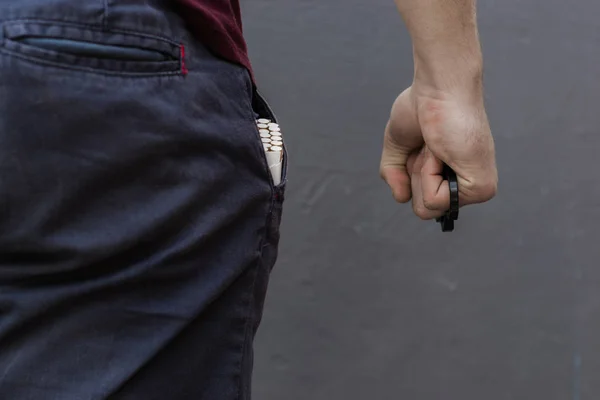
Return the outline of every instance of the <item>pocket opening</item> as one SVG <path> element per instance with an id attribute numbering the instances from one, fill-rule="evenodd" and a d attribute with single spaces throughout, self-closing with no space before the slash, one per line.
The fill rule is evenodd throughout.
<path id="1" fill-rule="evenodd" d="M 95 43 L 83 41 L 59 38 L 26 36 L 11 39 L 16 42 L 46 50 L 70 54 L 75 56 L 117 60 L 126 61 L 153 61 L 157 62 L 164 61 L 177 61 L 177 59 L 168 54 L 155 50 L 151 50 L 139 47 Z"/>
<path id="2" fill-rule="evenodd" d="M 273 122 L 278 123 L 278 119 L 270 105 L 264 96 L 259 92 L 257 88 L 254 88 L 252 95 L 252 108 L 258 119 L 261 118 L 269 119 Z M 270 175 L 270 170 L 269 172 L 270 182 L 274 189 L 276 198 L 281 201 L 283 200 L 283 196 L 288 178 L 287 174 L 288 170 L 288 150 L 284 138 L 283 149 L 282 166 L 280 183 L 276 186 Z M 265 165 L 268 165 L 267 159 L 262 147 L 262 143 L 259 143 L 261 153 L 265 161 Z M 258 131 L 256 128 L 257 143 L 260 138 Z"/>
<path id="3" fill-rule="evenodd" d="M 103 74 L 147 77 L 154 75 L 175 75 L 184 73 L 181 44 L 176 41 L 139 32 L 105 30 L 83 25 L 77 25 L 52 21 L 41 21 L 17 20 L 0 24 L 0 34 L 3 40 L 0 41 L 0 49 L 24 60 L 53 67 L 70 69 Z"/>

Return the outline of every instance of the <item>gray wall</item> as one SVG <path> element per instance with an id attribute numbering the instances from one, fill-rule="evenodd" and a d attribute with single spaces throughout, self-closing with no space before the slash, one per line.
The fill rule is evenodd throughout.
<path id="1" fill-rule="evenodd" d="M 497 146 L 501 182 L 499 195 L 491 204 L 465 209 L 454 234 L 442 234 L 435 223 L 425 223 L 412 216 L 410 207 L 395 204 L 377 172 L 383 128 L 393 98 L 410 82 L 412 70 L 410 43 L 391 0 L 244 0 L 245 27 L 259 82 L 285 128 L 291 159 L 280 259 L 274 272 L 257 345 L 254 397 L 259 400 L 357 400 L 368 399 L 455 400 L 508 399 L 579 400 L 600 399 L 600 239 L 596 231 L 600 223 L 600 21 L 600 3 L 596 0 L 494 0 L 480 1 L 480 24 L 486 60 L 487 103 Z"/>

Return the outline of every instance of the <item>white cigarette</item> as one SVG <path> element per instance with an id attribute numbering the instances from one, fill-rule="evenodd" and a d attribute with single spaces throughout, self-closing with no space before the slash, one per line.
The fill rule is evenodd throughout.
<path id="1" fill-rule="evenodd" d="M 271 146 L 269 143 L 263 143 L 263 146 L 265 151 L 269 151 Z"/>
<path id="2" fill-rule="evenodd" d="M 269 133 L 271 132 L 267 129 L 259 129 L 259 133 Z"/>
<path id="3" fill-rule="evenodd" d="M 271 139 L 271 143 L 269 143 L 273 146 L 283 146 L 283 142 L 278 140 Z"/>
<path id="4" fill-rule="evenodd" d="M 270 129 L 278 130 L 279 128 L 279 124 L 275 123 L 269 123 L 268 125 Z"/>
<path id="5" fill-rule="evenodd" d="M 282 133 L 278 131 L 270 131 L 270 134 L 274 136 L 282 136 Z"/>
<path id="6" fill-rule="evenodd" d="M 271 139 L 269 138 L 261 138 L 262 143 L 271 143 Z"/>
<path id="7" fill-rule="evenodd" d="M 261 124 L 267 124 L 271 123 L 271 120 L 267 119 L 260 118 L 262 119 L 258 119 L 257 122 Z"/>
<path id="8" fill-rule="evenodd" d="M 284 149 L 280 146 L 272 146 L 271 149 L 271 151 L 276 152 L 282 152 L 283 150 Z"/>
<path id="9" fill-rule="evenodd" d="M 268 129 L 269 127 L 269 125 L 267 124 L 263 124 L 259 123 L 258 125 L 257 123 L 257 127 L 260 129 Z"/>
<path id="10" fill-rule="evenodd" d="M 267 132 L 265 133 L 266 132 L 261 132 L 260 135 L 261 138 L 270 138 L 271 136 L 271 134 Z"/>
<path id="11" fill-rule="evenodd" d="M 282 155 L 281 151 L 276 150 L 276 147 L 271 147 L 271 150 L 266 152 L 267 159 L 269 168 L 272 175 L 274 185 L 278 186 L 281 182 L 282 168 Z"/>

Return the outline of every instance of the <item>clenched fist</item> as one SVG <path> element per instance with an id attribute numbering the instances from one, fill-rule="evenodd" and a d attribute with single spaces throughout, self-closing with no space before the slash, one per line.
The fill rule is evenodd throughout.
<path id="1" fill-rule="evenodd" d="M 412 199 L 413 210 L 417 216 L 425 220 L 434 219 L 444 214 L 450 203 L 448 182 L 442 179 L 443 163 L 449 165 L 457 174 L 459 190 L 460 206 L 486 202 L 496 195 L 498 178 L 496 165 L 494 143 L 485 109 L 481 92 L 477 90 L 470 92 L 432 90 L 414 83 L 413 86 L 402 93 L 393 105 L 389 121 L 386 127 L 380 171 L 383 178 L 391 188 L 394 198 L 401 203 L 407 203 Z"/>

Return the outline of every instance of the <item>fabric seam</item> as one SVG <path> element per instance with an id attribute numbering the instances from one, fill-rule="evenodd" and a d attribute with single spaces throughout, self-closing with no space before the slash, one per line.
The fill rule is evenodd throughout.
<path id="1" fill-rule="evenodd" d="M 181 70 L 178 62 L 174 61 L 176 64 L 172 71 L 150 72 L 137 72 L 115 71 L 111 71 L 103 69 L 89 67 L 76 67 L 37 58 L 29 56 L 3 48 L 0 49 L 0 53 L 8 54 L 17 58 L 19 58 L 40 66 L 50 66 L 61 69 L 69 70 L 92 73 L 100 75 L 130 77 L 148 77 L 171 76 L 181 76 Z"/>
<path id="2" fill-rule="evenodd" d="M 4 24 L 11 24 L 21 22 L 48 24 L 52 24 L 72 27 L 87 28 L 99 32 L 106 33 L 107 30 L 101 26 L 90 24 L 84 24 L 70 21 L 47 19 L 29 19 L 4 20 L 0 20 Z M 161 40 L 179 48 L 181 42 L 168 37 L 144 32 L 119 28 L 113 28 L 107 31 L 117 33 L 118 33 Z"/>
<path id="3" fill-rule="evenodd" d="M 246 359 L 246 354 L 249 344 L 252 340 L 250 337 L 250 329 L 252 328 L 255 317 L 252 313 L 252 309 L 255 302 L 255 292 L 258 275 L 263 263 L 263 255 L 264 243 L 266 242 L 267 228 L 268 223 L 272 210 L 272 206 L 270 206 L 268 211 L 263 234 L 259 246 L 258 258 L 254 270 L 254 274 L 249 292 L 249 298 L 247 299 L 246 312 L 246 320 L 243 333 L 244 337 L 240 352 L 240 356 L 238 373 L 237 392 L 236 399 L 240 400 L 242 393 L 242 371 L 245 359 Z"/>
<path id="4" fill-rule="evenodd" d="M 259 271 L 263 268 L 264 256 L 264 250 L 268 245 L 268 236 L 270 233 L 270 223 L 274 209 L 276 198 L 276 189 L 271 178 L 266 158 L 259 152 L 259 157 L 263 165 L 263 169 L 269 178 L 268 183 L 270 190 L 270 196 L 268 209 L 264 224 L 262 236 L 257 251 L 258 255 L 258 259 L 255 266 L 255 271 L 246 307 L 246 313 L 247 317 L 244 329 L 244 336 L 239 363 L 236 400 L 241 400 L 242 392 L 242 371 L 249 343 L 253 339 L 249 337 L 255 316 L 250 314 L 255 301 L 255 292 Z M 246 104 L 248 112 L 248 118 L 252 123 L 252 131 L 254 146 L 255 150 L 261 150 L 258 145 L 260 142 L 260 136 L 254 120 L 252 98 L 254 94 L 252 85 L 247 85 L 246 88 L 249 92 L 250 98 L 246 97 Z M 248 73 L 246 69 L 242 67 L 241 71 L 245 74 Z"/>

